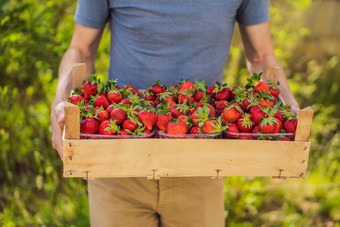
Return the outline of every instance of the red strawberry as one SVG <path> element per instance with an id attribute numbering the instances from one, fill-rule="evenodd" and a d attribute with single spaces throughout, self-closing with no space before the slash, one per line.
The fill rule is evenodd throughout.
<path id="1" fill-rule="evenodd" d="M 119 133 L 119 126 L 116 125 L 115 121 L 109 120 L 105 120 L 107 121 L 103 121 L 99 126 L 98 130 L 99 134 L 104 135 L 115 135 L 118 131 Z"/>
<path id="2" fill-rule="evenodd" d="M 200 128 L 195 126 L 190 129 L 190 134 L 196 135 L 197 134 L 201 134 L 202 132 Z"/>
<path id="3" fill-rule="evenodd" d="M 195 103 L 195 101 L 193 97 L 191 96 L 180 94 L 179 94 L 177 99 L 177 103 L 181 104 L 185 103 L 189 105 L 190 104 Z"/>
<path id="4" fill-rule="evenodd" d="M 186 124 L 182 122 L 169 122 L 166 128 L 166 133 L 172 135 L 183 135 L 187 134 L 188 130 L 188 128 Z"/>
<path id="5" fill-rule="evenodd" d="M 184 83 L 180 84 L 180 89 L 178 93 L 179 94 L 180 94 L 187 90 L 188 91 L 192 90 L 195 87 L 193 83 L 189 81 L 185 81 L 187 82 L 182 82 Z"/>
<path id="6" fill-rule="evenodd" d="M 109 114 L 110 115 L 112 110 L 114 109 L 115 104 L 113 104 L 109 105 L 106 109 L 106 110 Z"/>
<path id="7" fill-rule="evenodd" d="M 157 80 L 155 84 L 152 86 L 151 91 L 154 95 L 158 95 L 166 91 L 165 85 L 164 87 L 161 83 L 160 85 L 160 80 Z"/>
<path id="8" fill-rule="evenodd" d="M 127 131 L 123 130 L 122 130 L 116 135 L 129 136 L 130 135 Z"/>
<path id="9" fill-rule="evenodd" d="M 224 129 L 223 125 L 222 127 L 222 122 L 220 117 L 218 120 L 209 120 L 205 122 L 201 128 L 204 134 L 216 134 L 222 132 Z"/>
<path id="10" fill-rule="evenodd" d="M 245 132 L 249 132 L 253 127 L 254 123 L 252 122 L 248 113 L 244 114 L 238 121 L 237 119 L 237 126 L 238 126 L 240 131 Z"/>
<path id="11" fill-rule="evenodd" d="M 253 137 L 251 135 L 247 134 L 246 135 L 240 134 L 239 138 L 237 139 L 244 140 L 253 140 Z"/>
<path id="12" fill-rule="evenodd" d="M 119 104 L 130 105 L 131 105 L 131 102 L 127 99 L 122 99 L 119 103 Z"/>
<path id="13" fill-rule="evenodd" d="M 216 113 L 214 109 L 211 105 L 207 104 L 197 107 L 191 115 L 191 118 L 193 125 L 198 126 L 200 122 L 204 122 L 203 123 L 209 120 L 209 117 L 216 117 Z"/>
<path id="14" fill-rule="evenodd" d="M 267 106 L 273 107 L 273 103 L 274 104 L 272 100 L 266 100 L 262 98 L 259 103 L 260 106 L 265 107 L 269 107 Z"/>
<path id="15" fill-rule="evenodd" d="M 294 133 L 296 132 L 297 124 L 297 120 L 295 119 L 291 119 L 289 120 L 288 120 L 284 122 L 284 126 L 283 126 L 287 133 Z"/>
<path id="16" fill-rule="evenodd" d="M 251 132 L 252 134 L 256 134 L 260 132 L 260 128 L 259 125 L 255 125 L 252 129 Z"/>
<path id="17" fill-rule="evenodd" d="M 115 121 L 116 119 L 116 124 L 119 125 L 125 120 L 127 115 L 125 111 L 124 110 L 120 108 L 117 108 L 112 110 L 110 116 L 111 120 Z"/>
<path id="18" fill-rule="evenodd" d="M 122 128 L 125 130 L 130 130 L 128 131 L 134 132 L 138 125 L 135 121 L 130 119 L 125 119 L 127 120 L 124 120 L 122 124 Z"/>
<path id="19" fill-rule="evenodd" d="M 105 109 L 109 106 L 109 103 L 105 96 L 101 95 L 100 95 L 96 98 L 95 99 L 95 106 L 99 106 L 97 107 L 103 106 L 104 110 Z"/>
<path id="20" fill-rule="evenodd" d="M 270 93 L 269 85 L 266 81 L 263 81 L 256 83 L 254 87 L 255 92 L 261 92 L 265 91 L 269 93 Z"/>
<path id="21" fill-rule="evenodd" d="M 157 119 L 156 124 L 158 128 L 162 131 L 165 131 L 166 129 L 166 127 L 172 117 L 170 114 L 158 114 L 156 115 Z"/>
<path id="22" fill-rule="evenodd" d="M 242 108 L 245 112 L 249 112 L 251 108 L 256 102 L 255 98 L 251 97 L 250 97 L 246 99 L 245 99 L 242 104 Z"/>
<path id="23" fill-rule="evenodd" d="M 80 124 L 80 129 L 81 133 L 88 134 L 93 134 L 97 131 L 99 123 L 98 122 L 98 121 L 92 118 L 87 118 L 83 120 L 82 120 Z"/>
<path id="24" fill-rule="evenodd" d="M 199 91 L 195 93 L 193 97 L 196 102 L 197 102 L 201 101 L 202 97 L 204 97 L 205 94 L 203 93 L 205 92 Z"/>
<path id="25" fill-rule="evenodd" d="M 227 122 L 235 122 L 242 117 L 242 115 L 241 113 L 243 112 L 239 104 L 233 103 L 234 104 L 230 104 L 225 107 L 223 111 L 224 119 Z"/>
<path id="26" fill-rule="evenodd" d="M 101 123 L 107 120 L 109 120 L 109 113 L 105 110 L 100 110 L 100 109 L 95 113 L 97 113 L 97 117 L 100 124 Z"/>
<path id="27" fill-rule="evenodd" d="M 84 83 L 83 87 L 84 93 L 84 97 L 87 101 L 89 99 L 91 95 L 96 95 L 98 93 L 97 86 L 97 80 L 96 76 L 91 75 L 88 79 L 88 81 Z"/>
<path id="28" fill-rule="evenodd" d="M 181 115 L 186 115 L 188 113 L 189 109 L 189 107 L 187 105 L 183 104 L 177 104 L 175 105 L 170 107 L 170 112 L 173 118 L 177 118 Z"/>
<path id="29" fill-rule="evenodd" d="M 187 116 L 183 115 L 180 115 L 178 118 L 180 122 L 186 123 L 187 125 L 188 118 L 187 120 Z"/>
<path id="30" fill-rule="evenodd" d="M 278 140 L 283 141 L 290 141 L 291 139 L 287 136 L 279 136 Z"/>
<path id="31" fill-rule="evenodd" d="M 215 106 L 217 111 L 223 111 L 223 109 L 227 106 L 228 102 L 229 101 L 223 100 L 219 101 L 215 101 Z"/>
<path id="32" fill-rule="evenodd" d="M 147 135 L 150 135 L 151 133 L 151 131 L 145 128 L 142 132 L 143 133 Z"/>
<path id="33" fill-rule="evenodd" d="M 151 131 L 157 119 L 155 114 L 153 112 L 145 111 L 147 110 L 143 110 L 138 113 L 138 117 L 141 122 L 147 129 Z"/>
<path id="34" fill-rule="evenodd" d="M 150 101 L 155 101 L 156 99 L 156 98 L 153 93 L 151 88 L 148 89 L 148 90 L 144 92 L 143 96 L 145 100 Z"/>
<path id="35" fill-rule="evenodd" d="M 126 84 L 124 87 L 128 89 L 133 95 L 138 95 L 139 94 L 138 89 L 137 89 L 129 84 Z"/>
<path id="36" fill-rule="evenodd" d="M 274 117 L 278 119 L 282 122 L 286 121 L 286 117 L 284 115 L 282 110 L 277 110 L 274 116 Z"/>
<path id="37" fill-rule="evenodd" d="M 276 126 L 274 133 L 281 133 L 282 126 L 282 122 L 278 119 L 276 118 L 277 123 Z"/>
<path id="38" fill-rule="evenodd" d="M 239 136 L 239 130 L 236 124 L 235 123 L 231 123 L 227 125 L 227 129 L 226 131 L 228 138 L 238 138 Z"/>
<path id="39" fill-rule="evenodd" d="M 207 89 L 206 93 L 207 91 L 207 95 L 208 94 L 212 95 L 214 90 L 215 90 L 216 86 L 215 84 L 213 85 Z"/>
<path id="40" fill-rule="evenodd" d="M 259 108 L 255 107 L 254 109 L 253 107 L 250 111 L 251 119 L 254 124 L 255 125 L 259 124 L 260 120 L 265 117 L 265 113 Z"/>
<path id="41" fill-rule="evenodd" d="M 116 104 L 120 102 L 123 98 L 123 96 L 119 91 L 115 90 L 112 91 L 111 91 L 107 94 L 107 98 L 110 104 L 116 103 Z"/>
<path id="42" fill-rule="evenodd" d="M 277 119 L 272 116 L 268 116 L 270 117 L 262 118 L 259 125 L 259 126 L 262 132 L 266 134 L 270 134 L 275 133 L 277 126 L 278 119 Z"/>
<path id="43" fill-rule="evenodd" d="M 280 94 L 279 82 L 276 84 L 275 84 L 271 82 L 268 83 L 269 85 L 270 94 L 274 96 L 274 97 L 278 97 Z"/>
<path id="44" fill-rule="evenodd" d="M 76 105 L 84 100 L 84 98 L 82 96 L 78 95 L 72 95 L 69 99 L 72 104 Z"/>

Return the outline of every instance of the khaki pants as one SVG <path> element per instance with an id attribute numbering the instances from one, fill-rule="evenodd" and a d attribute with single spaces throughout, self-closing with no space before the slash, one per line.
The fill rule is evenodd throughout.
<path id="1" fill-rule="evenodd" d="M 162 178 L 159 180 L 148 180 L 145 178 L 123 178 L 121 179 L 97 179 L 88 181 L 91 226 L 98 227 L 114 226 L 115 227 L 182 227 L 224 227 L 224 197 L 223 188 L 225 179 L 213 180 L 209 178 Z"/>

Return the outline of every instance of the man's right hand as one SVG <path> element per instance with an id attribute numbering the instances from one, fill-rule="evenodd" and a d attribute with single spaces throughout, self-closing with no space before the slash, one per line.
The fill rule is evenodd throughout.
<path id="1" fill-rule="evenodd" d="M 66 102 L 61 102 L 57 104 L 52 106 L 51 114 L 50 118 L 52 129 L 52 136 L 51 138 L 53 147 L 58 153 L 61 159 L 63 159 L 63 148 L 62 137 L 64 126 L 65 118 L 64 107 Z"/>

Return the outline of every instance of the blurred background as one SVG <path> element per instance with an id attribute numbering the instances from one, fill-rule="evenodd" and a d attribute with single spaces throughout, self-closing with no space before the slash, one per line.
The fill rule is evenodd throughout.
<path id="1" fill-rule="evenodd" d="M 62 163 L 50 143 L 51 132 L 49 118 L 51 105 L 57 82 L 57 76 L 59 63 L 70 42 L 75 24 L 73 17 L 75 11 L 76 1 L 59 0 L 44 1 L 40 0 L 1 0 L 0 5 L 0 225 L 5 226 L 87 226 L 89 222 L 88 215 L 87 182 L 82 179 L 63 179 L 62 174 Z M 294 1 L 282 0 L 271 2 L 271 31 L 275 46 L 275 53 L 287 73 L 289 84 L 301 107 L 312 106 L 315 112 L 311 137 L 312 143 L 307 176 L 303 179 L 277 182 L 267 178 L 228 177 L 225 186 L 225 200 L 226 226 L 340 226 L 340 64 L 340 0 L 300 0 Z M 244 85 L 248 74 L 245 67 L 243 50 L 238 29 L 236 28 L 230 55 L 225 71 L 225 81 L 231 86 Z M 109 65 L 109 31 L 106 30 L 101 42 L 96 63 L 96 72 L 106 75 Z"/>

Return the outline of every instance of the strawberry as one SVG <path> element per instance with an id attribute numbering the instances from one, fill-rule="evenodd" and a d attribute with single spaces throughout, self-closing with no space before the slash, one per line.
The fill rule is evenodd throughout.
<path id="1" fill-rule="evenodd" d="M 188 128 L 186 124 L 182 122 L 169 122 L 166 128 L 166 133 L 172 135 L 183 135 L 187 134 L 188 130 Z"/>
<path id="2" fill-rule="evenodd" d="M 266 100 L 262 98 L 259 103 L 260 106 L 265 107 L 269 107 L 267 106 L 273 107 L 274 104 L 272 100 Z"/>
<path id="3" fill-rule="evenodd" d="M 228 104 L 227 107 L 225 107 L 223 111 L 224 119 L 225 121 L 230 122 L 235 122 L 242 117 L 243 110 L 241 108 L 239 104 L 235 104 L 236 103 L 232 104 Z"/>
<path id="4" fill-rule="evenodd" d="M 195 101 L 191 93 L 189 95 L 189 92 L 185 92 L 187 91 L 183 92 L 181 93 L 183 94 L 179 94 L 177 99 L 177 103 L 181 104 L 186 103 L 189 105 L 190 104 L 196 103 L 195 102 Z"/>
<path id="5" fill-rule="evenodd" d="M 194 85 L 193 83 L 189 81 L 186 81 L 180 84 L 180 88 L 178 94 L 182 94 L 183 92 L 187 90 L 187 91 L 192 90 L 196 87 Z"/>
<path id="6" fill-rule="evenodd" d="M 128 89 L 133 95 L 138 95 L 139 94 L 138 89 L 134 87 L 129 84 L 126 84 L 124 87 Z"/>
<path id="7" fill-rule="evenodd" d="M 150 135 L 151 133 L 151 131 L 145 128 L 143 131 L 142 129 L 142 133 L 146 135 Z"/>
<path id="8" fill-rule="evenodd" d="M 238 126 L 240 131 L 245 132 L 249 132 L 253 127 L 254 123 L 252 122 L 248 113 L 245 113 L 241 118 L 237 120 L 237 126 Z"/>
<path id="9" fill-rule="evenodd" d="M 107 98 L 110 104 L 116 103 L 116 104 L 120 102 L 123 98 L 123 96 L 120 91 L 116 90 L 112 90 L 114 91 L 110 91 L 107 95 Z"/>
<path id="10" fill-rule="evenodd" d="M 83 86 L 84 92 L 84 97 L 87 101 L 89 99 L 91 95 L 96 95 L 98 93 L 97 84 L 98 80 L 96 76 L 92 75 L 87 79 L 89 80 L 85 82 Z"/>
<path id="11" fill-rule="evenodd" d="M 162 93 L 158 96 L 159 101 L 162 102 L 169 103 L 171 101 L 175 101 L 174 95 L 170 92 L 166 91 Z"/>
<path id="12" fill-rule="evenodd" d="M 268 82 L 269 86 L 269 91 L 270 91 L 269 93 L 275 97 L 277 97 L 280 95 L 280 91 L 279 84 L 281 83 L 277 82 L 277 84 L 271 83 L 273 82 Z"/>
<path id="13" fill-rule="evenodd" d="M 236 124 L 234 123 L 229 123 L 227 126 L 226 132 L 229 139 L 230 138 L 238 138 L 239 136 L 239 130 Z"/>
<path id="14" fill-rule="evenodd" d="M 197 80 L 195 80 L 195 82 L 194 87 L 196 91 L 199 91 L 205 93 L 207 88 L 206 82 L 204 80 L 201 82 L 200 82 Z"/>
<path id="15" fill-rule="evenodd" d="M 190 129 L 190 134 L 196 135 L 197 134 L 202 134 L 202 130 L 198 127 L 195 126 Z"/>
<path id="16" fill-rule="evenodd" d="M 109 114 L 105 109 L 104 111 L 101 107 L 100 109 L 96 111 L 97 116 L 99 124 L 100 123 L 101 123 L 107 120 L 109 120 Z"/>
<path id="17" fill-rule="evenodd" d="M 116 134 L 118 135 L 127 136 L 131 135 L 127 132 L 128 131 L 122 130 L 118 133 Z"/>
<path id="18" fill-rule="evenodd" d="M 286 121 L 285 121 L 283 126 L 287 133 L 294 133 L 296 132 L 297 124 L 297 120 L 295 119 L 290 119 Z"/>
<path id="19" fill-rule="evenodd" d="M 254 124 L 255 125 L 259 124 L 260 120 L 265 117 L 265 113 L 259 108 L 257 107 L 253 107 L 255 108 L 251 108 L 250 113 L 251 119 Z"/>
<path id="20" fill-rule="evenodd" d="M 280 121 L 272 116 L 268 116 L 270 117 L 262 118 L 260 121 L 260 122 L 259 126 L 262 132 L 266 134 L 270 134 L 275 133 L 275 131 L 277 128 L 277 122 Z"/>
<path id="21" fill-rule="evenodd" d="M 212 95 L 214 90 L 215 90 L 216 86 L 216 84 L 212 85 L 212 86 L 208 88 L 206 92 L 208 93 L 206 94 Z"/>
<path id="22" fill-rule="evenodd" d="M 165 131 L 166 129 L 166 127 L 172 117 L 170 114 L 157 114 L 156 117 L 157 117 L 156 124 L 159 130 L 160 129 L 161 131 Z"/>
<path id="23" fill-rule="evenodd" d="M 74 94 L 76 95 L 72 95 L 69 99 L 69 100 L 72 104 L 77 105 L 77 104 L 82 102 L 84 99 L 81 95 Z"/>
<path id="24" fill-rule="evenodd" d="M 278 119 L 282 122 L 286 121 L 286 116 L 285 118 L 284 114 L 282 110 L 277 110 L 274 116 L 274 117 Z"/>
<path id="25" fill-rule="evenodd" d="M 130 105 L 132 104 L 128 99 L 124 98 L 119 102 L 119 104 Z"/>
<path id="26" fill-rule="evenodd" d="M 137 128 L 138 124 L 135 122 L 136 121 L 131 119 L 128 119 L 124 120 L 122 124 L 122 128 L 125 130 L 130 130 L 128 131 L 135 132 L 133 131 Z"/>
<path id="27" fill-rule="evenodd" d="M 216 134 L 222 132 L 227 127 L 222 126 L 222 122 L 221 118 L 216 119 L 218 120 L 209 120 L 205 122 L 201 128 L 204 134 Z"/>
<path id="28" fill-rule="evenodd" d="M 99 125 L 98 121 L 93 118 L 87 118 L 83 120 L 82 120 L 80 124 L 80 129 L 81 133 L 86 134 L 94 134 L 97 130 Z"/>
<path id="29" fill-rule="evenodd" d="M 146 90 L 143 95 L 143 98 L 148 101 L 155 101 L 156 99 L 156 98 L 153 93 L 152 90 L 152 88 L 150 88 Z"/>
<path id="30" fill-rule="evenodd" d="M 99 96 L 95 98 L 95 104 L 96 108 L 98 105 L 98 107 L 103 106 L 104 110 L 105 109 L 109 106 L 109 103 L 106 97 L 102 95 L 99 95 Z"/>
<path id="31" fill-rule="evenodd" d="M 257 82 L 259 83 L 255 84 L 254 88 L 255 92 L 261 92 L 265 91 L 269 93 L 270 93 L 269 84 L 265 81 L 260 81 L 262 82 Z"/>
<path id="32" fill-rule="evenodd" d="M 219 101 L 222 100 L 230 101 L 230 91 L 227 87 L 227 84 L 222 84 L 222 85 L 218 82 L 215 83 L 215 88 L 212 93 L 213 98 L 214 98 Z"/>
<path id="33" fill-rule="evenodd" d="M 154 83 L 151 89 L 151 92 L 156 96 L 166 91 L 166 87 L 161 84 L 160 85 L 160 80 L 157 80 L 155 84 Z"/>
<path id="34" fill-rule="evenodd" d="M 189 107 L 185 104 L 186 102 L 182 103 L 184 104 L 176 104 L 175 106 L 171 106 L 170 108 L 170 112 L 173 118 L 177 118 L 181 115 L 186 115 L 188 113 L 189 109 Z"/>
<path id="35" fill-rule="evenodd" d="M 110 116 L 111 120 L 115 121 L 116 119 L 116 124 L 119 125 L 125 120 L 127 115 L 125 111 L 121 108 L 118 107 L 118 108 L 113 109 L 111 112 Z"/>
<path id="36" fill-rule="evenodd" d="M 280 141 L 290 141 L 291 139 L 287 136 L 279 136 L 278 139 Z"/>
<path id="37" fill-rule="evenodd" d="M 255 125 L 252 129 L 251 132 L 252 134 L 256 134 L 260 132 L 260 128 L 259 125 Z"/>
<path id="38" fill-rule="evenodd" d="M 199 107 L 197 107 L 191 115 L 192 124 L 196 126 L 198 126 L 200 122 L 204 122 L 203 123 L 207 121 L 212 117 L 215 117 L 216 115 L 215 110 L 212 111 L 211 108 L 208 107 L 210 106 L 208 103 L 207 105 L 203 105 Z"/>
<path id="39" fill-rule="evenodd" d="M 274 133 L 281 133 L 282 126 L 282 122 L 278 119 L 276 118 L 277 123 L 276 126 Z"/>
<path id="40" fill-rule="evenodd" d="M 247 98 L 243 101 L 242 106 L 243 111 L 248 112 L 249 112 L 252 106 L 256 104 L 256 101 L 254 97 L 250 97 L 248 98 Z"/>
<path id="41" fill-rule="evenodd" d="M 106 110 L 110 116 L 112 110 L 113 110 L 116 104 L 113 104 L 109 105 L 106 109 Z"/>
<path id="42" fill-rule="evenodd" d="M 247 134 L 246 135 L 240 134 L 238 138 L 238 139 L 243 140 L 253 140 L 253 137 L 251 135 Z"/>
<path id="43" fill-rule="evenodd" d="M 104 135 L 115 135 L 119 130 L 119 126 L 116 125 L 115 121 L 109 120 L 105 120 L 107 121 L 103 121 L 99 126 L 98 130 L 99 134 Z"/>
<path id="44" fill-rule="evenodd" d="M 153 112 L 145 111 L 147 110 L 143 110 L 138 113 L 138 117 L 141 122 L 147 129 L 151 131 L 157 119 L 155 114 Z"/>
<path id="45" fill-rule="evenodd" d="M 194 100 L 197 102 L 201 101 L 202 97 L 204 97 L 205 93 L 204 95 L 204 92 L 200 91 L 197 91 L 193 96 Z"/>
<path id="46" fill-rule="evenodd" d="M 229 101 L 223 100 L 219 101 L 215 101 L 214 103 L 215 103 L 216 110 L 219 111 L 223 111 L 223 109 L 227 106 L 228 102 Z"/>

